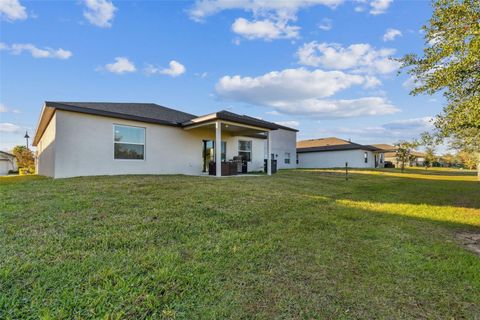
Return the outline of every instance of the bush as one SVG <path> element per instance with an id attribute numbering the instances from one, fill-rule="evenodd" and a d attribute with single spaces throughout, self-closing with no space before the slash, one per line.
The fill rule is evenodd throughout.
<path id="1" fill-rule="evenodd" d="M 19 175 L 25 175 L 34 174 L 35 172 L 35 168 L 34 166 L 30 166 L 27 168 L 19 168 L 18 173 L 19 171 Z"/>
<path id="2" fill-rule="evenodd" d="M 9 176 L 11 174 L 18 174 L 19 172 L 19 170 L 9 170 L 8 172 Z"/>

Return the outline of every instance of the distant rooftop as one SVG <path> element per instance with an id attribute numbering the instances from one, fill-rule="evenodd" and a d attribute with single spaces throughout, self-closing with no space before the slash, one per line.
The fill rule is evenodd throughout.
<path id="1" fill-rule="evenodd" d="M 354 150 L 358 149 L 362 150 L 377 151 L 378 149 L 374 147 L 370 146 L 363 145 L 355 143 L 342 139 L 334 137 L 326 137 L 328 138 L 323 138 L 304 140 L 297 142 L 297 152 L 301 153 L 306 152 L 334 151 L 343 150 Z"/>

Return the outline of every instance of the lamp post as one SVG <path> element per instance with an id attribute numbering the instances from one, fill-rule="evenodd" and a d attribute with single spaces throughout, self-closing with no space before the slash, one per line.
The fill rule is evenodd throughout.
<path id="1" fill-rule="evenodd" d="M 28 132 L 27 130 L 24 137 L 26 140 L 26 147 L 28 150 L 28 139 L 30 138 L 28 134 Z"/>

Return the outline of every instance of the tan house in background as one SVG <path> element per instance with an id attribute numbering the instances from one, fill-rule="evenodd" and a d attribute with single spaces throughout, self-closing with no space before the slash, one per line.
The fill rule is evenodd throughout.
<path id="1" fill-rule="evenodd" d="M 383 151 L 384 153 L 385 161 L 389 161 L 393 163 L 397 168 L 399 164 L 396 158 L 396 153 L 397 147 L 387 144 L 373 144 L 372 146 Z M 422 166 L 424 165 L 425 157 L 425 153 L 420 152 L 416 151 L 411 152 L 413 153 L 411 154 L 415 156 L 414 162 L 413 160 L 409 165 L 410 166 Z"/>

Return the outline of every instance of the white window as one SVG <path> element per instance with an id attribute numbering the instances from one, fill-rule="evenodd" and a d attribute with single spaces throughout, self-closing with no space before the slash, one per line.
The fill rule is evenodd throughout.
<path id="1" fill-rule="evenodd" d="M 368 163 L 368 153 L 366 152 L 364 152 L 364 162 L 367 163 Z"/>
<path id="2" fill-rule="evenodd" d="M 285 164 L 290 164 L 290 154 L 289 152 L 285 152 L 284 161 Z"/>
<path id="3" fill-rule="evenodd" d="M 242 160 L 244 160 L 250 162 L 252 159 L 252 154 L 251 156 L 252 150 L 252 141 L 240 140 L 238 142 L 238 156 L 242 158 Z"/>
<path id="4" fill-rule="evenodd" d="M 384 161 L 384 153 L 380 153 L 380 163 L 383 163 Z"/>
<path id="5" fill-rule="evenodd" d="M 114 125 L 114 159 L 131 160 L 145 160 L 145 128 L 139 127 L 130 126 L 122 125 Z"/>

